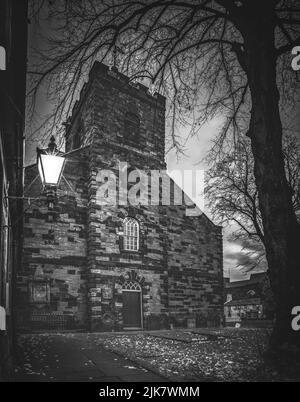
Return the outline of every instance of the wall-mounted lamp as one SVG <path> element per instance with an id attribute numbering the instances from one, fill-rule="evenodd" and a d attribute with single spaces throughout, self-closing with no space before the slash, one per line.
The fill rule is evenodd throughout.
<path id="1" fill-rule="evenodd" d="M 46 195 L 48 208 L 53 209 L 55 202 L 57 197 L 56 192 L 60 182 L 65 163 L 65 157 L 63 153 L 57 150 L 57 146 L 55 142 L 55 138 L 52 136 L 48 145 L 48 148 L 44 149 L 37 148 L 37 164 L 44 192 Z"/>

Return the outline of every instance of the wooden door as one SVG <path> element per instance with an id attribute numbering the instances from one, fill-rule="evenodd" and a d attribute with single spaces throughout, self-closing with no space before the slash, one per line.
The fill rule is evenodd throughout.
<path id="1" fill-rule="evenodd" d="M 133 329 L 138 329 L 142 328 L 141 317 L 141 291 L 129 291 L 123 290 L 123 316 L 124 328 Z"/>

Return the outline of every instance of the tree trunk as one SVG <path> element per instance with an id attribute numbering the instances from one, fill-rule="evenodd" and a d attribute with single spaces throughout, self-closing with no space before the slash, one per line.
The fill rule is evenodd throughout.
<path id="1" fill-rule="evenodd" d="M 269 269 L 269 275 L 272 289 L 274 293 L 276 306 L 276 320 L 270 342 L 270 349 L 279 359 L 293 357 L 300 356 L 300 331 L 294 331 L 291 326 L 292 318 L 292 308 L 300 305 L 300 228 L 292 204 L 292 198 L 285 175 L 282 147 L 282 128 L 279 107 L 279 93 L 276 81 L 276 53 L 274 35 L 275 24 L 270 13 L 261 12 L 246 28 L 244 34 L 244 44 L 243 67 L 247 73 L 251 94 L 252 106 L 250 126 L 247 134 L 250 138 L 254 160 L 254 172 L 259 198 L 259 203 L 264 229 L 266 253 Z"/>

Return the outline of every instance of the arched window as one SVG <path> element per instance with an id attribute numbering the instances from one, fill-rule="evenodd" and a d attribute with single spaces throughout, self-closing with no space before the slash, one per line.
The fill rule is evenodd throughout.
<path id="1" fill-rule="evenodd" d="M 133 251 L 138 251 L 139 249 L 139 225 L 137 221 L 135 219 L 131 218 L 125 218 L 123 223 L 124 235 L 124 239 L 123 244 L 124 250 Z"/>

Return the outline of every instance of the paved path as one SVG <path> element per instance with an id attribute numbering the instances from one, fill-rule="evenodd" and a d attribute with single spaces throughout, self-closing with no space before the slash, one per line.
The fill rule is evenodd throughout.
<path id="1" fill-rule="evenodd" d="M 20 337 L 19 364 L 16 368 L 13 381 L 71 381 L 76 382 L 83 381 L 106 382 L 147 382 L 166 381 L 166 379 L 138 366 L 127 359 L 106 350 L 102 346 L 90 341 L 89 334 L 35 334 L 33 335 L 24 335 Z"/>

